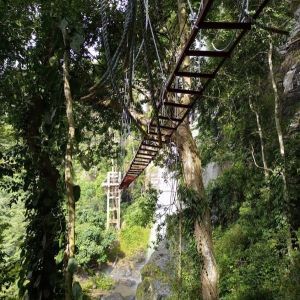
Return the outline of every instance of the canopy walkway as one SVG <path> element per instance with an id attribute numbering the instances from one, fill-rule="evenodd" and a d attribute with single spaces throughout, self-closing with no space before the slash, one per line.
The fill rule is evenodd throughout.
<path id="1" fill-rule="evenodd" d="M 208 85 L 217 75 L 223 65 L 230 57 L 233 51 L 246 33 L 250 30 L 253 23 L 259 16 L 270 0 L 266 0 L 262 1 L 255 11 L 253 16 L 244 18 L 237 22 L 210 21 L 208 17 L 213 7 L 214 0 L 203 0 L 202 5 L 195 23 L 188 39 L 180 54 L 175 67 L 163 89 L 162 100 L 157 106 L 158 116 L 153 117 L 148 128 L 147 134 L 140 143 L 138 150 L 120 184 L 120 189 L 128 187 L 144 170 L 155 158 L 164 143 L 168 142 L 173 134 L 188 115 L 191 110 L 197 101 L 201 100 Z M 206 48 L 194 49 L 198 35 L 203 30 L 209 30 L 216 32 L 219 30 L 226 30 L 235 32 L 234 38 L 226 48 L 222 50 L 207 50 Z M 198 70 L 186 71 L 184 68 L 184 62 L 186 57 L 195 57 L 204 61 L 210 59 L 216 62 L 209 72 L 203 72 Z M 187 86 L 178 87 L 178 79 L 188 78 L 193 83 Z M 190 94 L 190 99 L 189 103 L 181 103 L 179 95 Z"/>

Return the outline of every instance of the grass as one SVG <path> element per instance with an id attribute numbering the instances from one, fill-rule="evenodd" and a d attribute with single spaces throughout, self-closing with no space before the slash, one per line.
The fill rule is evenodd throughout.
<path id="1" fill-rule="evenodd" d="M 124 253 L 125 257 L 129 257 L 133 256 L 139 252 L 147 250 L 150 232 L 150 228 L 146 228 L 138 226 L 129 226 L 122 229 L 119 239 L 120 241 L 120 251 Z"/>

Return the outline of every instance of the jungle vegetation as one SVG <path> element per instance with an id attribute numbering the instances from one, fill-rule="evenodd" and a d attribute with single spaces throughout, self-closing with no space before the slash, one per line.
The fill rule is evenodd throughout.
<path id="1" fill-rule="evenodd" d="M 123 228 L 120 233 L 105 230 L 105 195 L 101 185 L 112 166 L 125 170 L 134 155 L 138 142 L 147 129 L 147 120 L 155 114 L 155 102 L 193 25 L 192 9 L 197 14 L 200 1 L 80 0 L 0 0 L 0 273 L 0 299 L 81 299 L 88 287 L 80 286 L 75 276 L 78 270 L 90 270 L 90 276 L 100 287 L 109 288 L 113 285 L 106 277 L 96 278 L 93 270 L 99 269 L 119 251 L 128 257 L 140 249 L 145 250 L 149 231 L 153 220 L 157 194 L 145 185 L 146 178 L 141 176 L 123 196 Z M 300 255 L 299 251 L 300 227 L 299 125 L 300 73 L 300 8 L 298 0 L 280 1 L 272 0 L 211 84 L 204 95 L 164 149 L 156 162 L 176 172 L 180 186 L 177 194 L 183 210 L 167 222 L 171 249 L 180 259 L 174 284 L 174 296 L 181 299 L 300 299 Z M 211 16 L 217 20 L 233 20 L 246 1 L 215 0 Z M 201 170 L 211 162 L 225 166 L 223 174 L 204 189 Z M 208 31 L 203 42 L 221 48 L 229 37 L 226 32 L 216 36 Z M 183 236 L 184 250 L 178 248 L 178 236 Z M 256 7 L 260 0 L 249 0 L 250 7 Z M 190 101 L 188 97 L 182 99 L 183 103 Z M 173 153 L 174 144 L 178 151 Z"/>

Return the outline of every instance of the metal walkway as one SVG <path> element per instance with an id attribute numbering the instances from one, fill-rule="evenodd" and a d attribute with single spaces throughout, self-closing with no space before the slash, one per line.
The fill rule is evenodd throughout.
<path id="1" fill-rule="evenodd" d="M 230 57 L 233 51 L 243 37 L 251 28 L 252 23 L 260 14 L 270 0 L 263 0 L 256 9 L 255 14 L 251 17 L 251 21 L 246 18 L 241 22 L 220 22 L 210 21 L 207 17 L 212 9 L 214 0 L 203 0 L 201 9 L 191 33 L 185 45 L 182 50 L 175 67 L 168 80 L 163 93 L 162 101 L 158 106 L 158 123 L 156 116 L 152 119 L 146 135 L 141 142 L 136 154 L 120 184 L 120 189 L 128 187 L 144 170 L 154 159 L 162 147 L 162 144 L 168 142 L 172 135 L 187 116 L 197 101 L 201 100 L 204 92 L 208 85 L 216 76 L 223 65 Z M 235 31 L 235 37 L 226 50 L 217 51 L 219 50 L 193 49 L 199 33 L 204 30 L 222 30 Z M 195 57 L 205 62 L 211 60 L 216 62 L 209 72 L 200 72 L 196 70 L 188 71 L 184 70 L 184 61 L 186 57 Z M 181 103 L 179 95 L 187 94 L 192 96 L 189 103 Z M 176 86 L 184 78 L 188 78 L 193 83 L 186 87 L 183 82 L 180 87 Z"/>

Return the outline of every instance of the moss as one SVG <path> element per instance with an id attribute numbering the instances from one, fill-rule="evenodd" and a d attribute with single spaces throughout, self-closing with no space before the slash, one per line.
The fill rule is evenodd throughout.
<path id="1" fill-rule="evenodd" d="M 141 273 L 142 279 L 153 278 L 154 278 L 163 282 L 166 283 L 170 282 L 170 278 L 168 278 L 167 274 L 161 270 L 158 266 L 152 263 L 149 263 L 145 265 L 141 271 Z"/>
<path id="2" fill-rule="evenodd" d="M 159 281 L 161 284 L 161 281 L 157 278 L 150 278 L 148 277 L 144 279 L 143 280 L 138 286 L 136 293 L 136 299 L 139 300 L 159 299 L 165 299 L 167 300 L 176 299 L 171 297 L 173 296 L 158 296 L 155 287 Z"/>
<path id="3" fill-rule="evenodd" d="M 149 278 L 145 278 L 138 286 L 136 293 L 136 298 L 137 300 L 152 299 L 154 295 L 153 294 L 153 290 L 151 289 L 151 285 L 154 280 Z"/>
<path id="4" fill-rule="evenodd" d="M 110 277 L 103 274 L 99 274 L 101 275 L 96 275 L 86 280 L 81 281 L 80 284 L 84 292 L 90 293 L 92 290 L 97 289 L 103 291 L 107 291 L 111 290 L 114 286 L 115 284 L 114 280 Z"/>
<path id="5" fill-rule="evenodd" d="M 141 271 L 142 282 L 139 284 L 136 293 L 136 299 L 138 300 L 157 299 L 157 286 L 171 288 L 172 284 L 172 279 L 170 274 L 161 270 L 158 266 L 153 263 L 149 263 L 145 265 Z M 162 296 L 164 297 L 159 299 L 173 299 L 169 297 L 171 296 Z"/>

